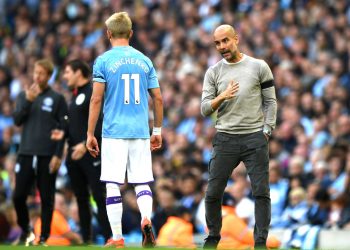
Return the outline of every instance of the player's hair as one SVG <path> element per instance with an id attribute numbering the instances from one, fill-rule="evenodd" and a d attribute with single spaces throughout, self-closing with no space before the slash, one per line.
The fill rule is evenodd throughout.
<path id="1" fill-rule="evenodd" d="M 84 78 L 89 78 L 91 73 L 91 70 L 89 66 L 86 62 L 83 61 L 78 59 L 76 59 L 69 61 L 66 65 L 66 66 L 70 66 L 74 73 L 75 72 L 78 70 L 80 70 Z"/>
<path id="2" fill-rule="evenodd" d="M 127 12 L 117 12 L 110 16 L 105 22 L 106 28 L 110 31 L 113 38 L 125 38 L 129 39 L 131 34 L 132 27 L 132 23 L 130 18 Z"/>
<path id="3" fill-rule="evenodd" d="M 48 59 L 43 59 L 36 61 L 34 65 L 38 65 L 44 68 L 48 74 L 48 75 L 52 76 L 50 75 L 52 74 L 54 69 L 54 65 L 52 61 Z"/>

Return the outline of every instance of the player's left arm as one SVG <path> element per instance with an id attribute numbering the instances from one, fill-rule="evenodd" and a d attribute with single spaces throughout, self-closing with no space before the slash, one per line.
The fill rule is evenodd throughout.
<path id="1" fill-rule="evenodd" d="M 160 88 L 153 88 L 149 90 L 150 95 L 153 101 L 154 107 L 154 127 L 160 127 L 162 126 L 163 118 L 163 102 Z"/>
<path id="2" fill-rule="evenodd" d="M 156 150 L 161 148 L 162 144 L 161 129 L 163 121 L 163 102 L 160 87 L 156 88 L 149 89 L 149 93 L 153 101 L 154 113 L 154 122 L 152 135 L 150 140 L 151 142 L 151 151 Z"/>
<path id="3" fill-rule="evenodd" d="M 277 102 L 273 76 L 271 70 L 267 64 L 267 63 L 263 61 L 260 68 L 260 82 L 262 95 L 264 118 L 265 116 L 264 123 L 264 127 L 263 129 L 264 133 L 270 136 L 271 135 L 271 131 L 275 128 L 276 124 L 277 110 Z"/>

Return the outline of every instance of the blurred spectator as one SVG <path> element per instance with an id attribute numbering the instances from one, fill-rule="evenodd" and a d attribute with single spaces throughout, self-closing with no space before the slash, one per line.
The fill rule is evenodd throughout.
<path id="1" fill-rule="evenodd" d="M 281 174 L 281 170 L 277 161 L 275 160 L 271 160 L 269 170 L 270 170 L 269 175 L 270 188 L 271 206 L 271 227 L 275 227 L 279 220 L 287 204 L 288 182 L 288 180 L 284 179 Z"/>
<path id="2" fill-rule="evenodd" d="M 83 242 L 81 236 L 77 233 L 72 231 L 70 227 L 68 222 L 69 210 L 69 206 L 66 202 L 65 197 L 60 193 L 55 193 L 55 206 L 52 219 L 52 224 L 49 238 L 47 239 L 46 244 L 50 246 L 65 246 L 77 244 L 82 244 Z M 40 217 L 35 223 L 34 227 L 34 231 L 36 236 L 36 242 L 40 242 L 41 222 Z"/>
<path id="3" fill-rule="evenodd" d="M 223 210 L 222 235 L 222 238 L 218 246 L 218 249 L 243 249 L 252 248 L 254 245 L 254 241 L 253 232 L 244 221 L 235 214 L 234 208 L 230 207 L 225 207 L 224 205 Z M 267 244 L 266 242 L 267 247 L 271 249 L 280 247 L 280 242 L 275 236 L 269 235 L 267 239 Z M 233 228 L 232 225 L 236 225 Z"/>
<path id="4" fill-rule="evenodd" d="M 191 224 L 192 216 L 191 211 L 185 207 L 182 206 L 174 208 L 174 214 L 168 217 L 167 221 L 161 228 L 157 238 L 157 246 L 170 247 L 189 248 L 194 249 L 197 247 L 194 243 L 193 232 L 194 232 L 192 222 Z"/>
<path id="5" fill-rule="evenodd" d="M 165 224 L 169 216 L 173 214 L 174 212 L 174 208 L 177 204 L 176 198 L 173 191 L 169 187 L 165 186 L 160 186 L 156 191 L 156 203 L 157 205 L 154 210 L 152 218 L 153 223 L 153 227 L 155 231 L 155 234 L 158 235 L 161 227 Z"/>
<path id="6" fill-rule="evenodd" d="M 9 101 L 3 101 L 5 102 L 1 102 L 1 107 L 2 109 L 0 113 L 0 143 L 3 143 L 4 137 L 4 130 L 14 125 L 14 121 L 12 115 L 13 111 L 12 107 L 12 103 Z"/>
<path id="7" fill-rule="evenodd" d="M 329 213 L 330 197 L 326 189 L 320 189 L 319 183 L 315 182 L 310 184 L 308 191 L 307 199 L 309 204 L 309 209 L 307 213 L 307 222 L 291 229 L 292 230 L 287 229 L 286 234 L 284 241 L 284 247 L 287 247 L 303 249 L 315 249 L 317 246 L 317 241 L 321 227 L 324 225 L 327 220 Z"/>
<path id="8" fill-rule="evenodd" d="M 7 241 L 7 238 L 10 231 L 11 226 L 7 219 L 5 214 L 2 212 L 0 212 L 0 242 L 3 243 Z"/>
<path id="9" fill-rule="evenodd" d="M 0 210 L 3 215 L 5 215 L 6 220 L 9 226 L 9 231 L 5 239 L 2 239 L 2 243 L 3 242 L 7 244 L 16 245 L 18 242 L 21 235 L 22 230 L 21 229 L 18 225 L 17 223 L 17 219 L 16 212 L 13 205 L 11 204 L 7 204 L 9 205 L 4 205 Z M 2 227 L 5 232 L 7 228 L 6 224 L 2 224 L 1 227 Z"/>
<path id="10" fill-rule="evenodd" d="M 340 195 L 345 189 L 346 174 L 344 170 L 345 168 L 345 163 L 341 156 L 339 155 L 334 154 L 329 156 L 328 162 L 329 166 L 331 183 L 329 187 L 329 193 L 331 194 L 331 198 L 334 199 Z"/>
<path id="11" fill-rule="evenodd" d="M 197 207 L 201 199 L 202 195 L 200 192 L 200 187 L 198 182 L 194 175 L 190 173 L 188 173 L 181 176 L 179 182 L 178 186 L 181 196 L 179 203 L 183 206 L 189 209 L 193 212 Z"/>
<path id="12" fill-rule="evenodd" d="M 254 213 L 255 209 L 254 211 L 255 206 L 253 201 L 249 198 L 248 199 L 247 195 L 249 192 L 247 180 L 242 178 L 235 181 L 232 185 L 227 187 L 225 191 L 233 198 L 234 202 L 233 207 L 235 207 L 235 211 L 236 215 L 240 218 L 246 223 L 248 227 L 253 228 L 255 223 Z"/>
<path id="13" fill-rule="evenodd" d="M 312 170 L 313 177 L 313 181 L 315 181 L 319 182 L 322 188 L 328 188 L 332 182 L 330 178 L 329 171 L 329 167 L 327 162 L 325 161 L 318 161 L 314 163 Z"/>
<path id="14" fill-rule="evenodd" d="M 322 188 L 319 188 L 316 192 L 313 201 L 309 202 L 309 209 L 307 215 L 308 223 L 312 225 L 318 225 L 322 226 L 327 223 L 326 222 L 328 219 L 330 207 L 330 197 L 326 189 Z"/>
<path id="15" fill-rule="evenodd" d="M 301 187 L 296 187 L 291 190 L 289 194 L 289 204 L 285 209 L 280 219 L 276 224 L 275 227 L 278 228 L 292 228 L 297 226 L 306 222 L 307 217 L 307 213 L 308 207 L 306 201 L 306 194 L 303 188 Z"/>

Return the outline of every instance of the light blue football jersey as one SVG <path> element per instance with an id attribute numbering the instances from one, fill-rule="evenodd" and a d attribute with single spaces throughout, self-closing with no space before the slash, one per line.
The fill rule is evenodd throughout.
<path id="1" fill-rule="evenodd" d="M 142 53 L 130 46 L 116 46 L 102 54 L 95 60 L 93 68 L 93 82 L 105 83 L 105 89 L 103 111 L 104 116 L 103 120 L 102 137 L 107 138 L 129 139 L 144 138 L 150 138 L 148 112 L 148 89 L 159 88 L 159 83 L 157 77 L 156 71 L 150 59 Z"/>

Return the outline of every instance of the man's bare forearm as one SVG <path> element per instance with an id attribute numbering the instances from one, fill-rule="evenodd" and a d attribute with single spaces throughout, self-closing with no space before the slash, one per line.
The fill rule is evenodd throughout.
<path id="1" fill-rule="evenodd" d="M 94 136 L 94 134 L 96 126 L 100 113 L 102 102 L 102 98 L 92 96 L 91 101 L 90 99 L 89 113 L 88 128 L 87 135 Z"/>
<path id="2" fill-rule="evenodd" d="M 161 127 L 163 122 L 163 102 L 161 97 L 156 97 L 154 100 L 154 127 Z"/>

